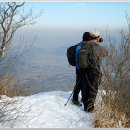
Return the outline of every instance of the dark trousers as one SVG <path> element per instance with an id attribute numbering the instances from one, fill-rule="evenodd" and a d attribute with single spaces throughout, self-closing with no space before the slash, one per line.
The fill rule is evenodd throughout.
<path id="1" fill-rule="evenodd" d="M 76 84 L 75 84 L 73 96 L 73 100 L 78 101 L 78 96 L 82 86 L 81 76 L 82 78 L 81 74 L 82 75 L 80 70 L 76 69 Z"/>
<path id="2" fill-rule="evenodd" d="M 98 68 L 98 72 L 95 68 L 95 70 L 91 68 L 87 69 L 79 69 L 81 70 L 76 69 L 76 84 L 74 90 L 73 96 L 73 100 L 79 101 L 78 100 L 78 95 L 81 89 L 82 99 L 82 101 L 84 105 L 84 110 L 93 111 L 94 107 L 94 103 L 96 98 L 97 93 L 99 84 L 100 84 L 101 78 L 101 73 Z"/>

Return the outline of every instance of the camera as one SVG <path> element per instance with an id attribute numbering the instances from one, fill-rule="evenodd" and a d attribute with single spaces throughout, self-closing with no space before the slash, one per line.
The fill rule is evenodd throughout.
<path id="1" fill-rule="evenodd" d="M 99 42 L 103 42 L 103 38 L 101 38 L 100 37 Z"/>

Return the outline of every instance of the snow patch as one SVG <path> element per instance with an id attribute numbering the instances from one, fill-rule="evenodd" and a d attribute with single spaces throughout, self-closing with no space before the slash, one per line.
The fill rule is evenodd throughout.
<path id="1" fill-rule="evenodd" d="M 65 103 L 70 95 L 71 92 L 54 91 L 52 92 L 45 92 L 37 94 L 25 98 L 24 97 L 22 102 L 19 102 L 14 105 L 19 106 L 19 105 L 23 106 L 19 108 L 19 113 L 25 115 L 20 118 L 16 119 L 15 123 L 13 125 L 14 128 L 90 128 L 94 127 L 93 125 L 94 117 L 94 113 L 85 113 L 83 110 L 83 106 L 81 107 L 75 106 L 71 104 L 71 101 L 68 102 L 67 106 L 64 106 Z M 0 125 L 1 128 L 4 127 L 10 128 L 9 124 L 7 124 L 8 122 L 3 125 Z M 5 96 L 4 95 L 4 99 L 9 100 L 11 99 Z M 19 98 L 18 97 L 14 97 L 15 100 L 19 100 Z M 20 101 L 22 98 L 23 97 L 20 97 Z M 23 112 L 26 111 L 28 112 L 26 113 Z"/>

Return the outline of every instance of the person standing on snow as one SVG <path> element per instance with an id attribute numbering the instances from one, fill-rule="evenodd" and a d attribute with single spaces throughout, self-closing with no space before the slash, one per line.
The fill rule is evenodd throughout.
<path id="1" fill-rule="evenodd" d="M 76 48 L 76 52 L 75 56 L 76 60 L 76 83 L 73 94 L 72 102 L 73 104 L 81 106 L 81 104 L 78 100 L 78 96 L 81 89 L 82 99 L 80 100 L 82 100 L 84 107 L 84 111 L 87 112 L 93 112 L 94 108 L 94 104 L 96 97 L 98 89 L 98 87 L 101 81 L 102 73 L 101 75 L 100 65 L 100 61 L 103 57 L 107 56 L 108 52 L 105 48 L 99 45 L 99 43 L 103 41 L 103 40 L 100 36 L 99 32 L 95 32 L 91 33 L 90 32 L 86 32 L 83 34 L 83 38 L 82 42 L 79 43 Z M 88 46 L 92 46 L 91 50 L 90 57 L 94 57 L 90 60 L 91 65 L 90 66 L 86 68 L 82 68 L 79 64 L 79 61 L 78 56 L 81 49 L 81 48 L 85 46 L 87 44 Z"/>

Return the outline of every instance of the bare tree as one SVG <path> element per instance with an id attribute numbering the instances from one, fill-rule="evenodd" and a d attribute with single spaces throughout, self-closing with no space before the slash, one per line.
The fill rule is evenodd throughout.
<path id="1" fill-rule="evenodd" d="M 22 108 L 22 106 L 21 104 L 18 108 L 15 104 L 19 103 L 17 102 L 22 102 L 24 98 L 23 98 L 19 100 L 15 100 L 15 101 L 11 98 L 9 99 L 11 100 L 4 100 L 1 95 L 5 95 L 10 97 L 17 96 L 19 96 L 23 94 L 23 91 L 20 85 L 17 81 L 17 75 L 12 74 L 9 70 L 12 66 L 15 67 L 12 63 L 12 60 L 15 60 L 17 57 L 21 47 L 23 43 L 23 38 L 20 42 L 18 46 L 15 51 L 17 51 L 16 52 L 15 56 L 9 57 L 8 56 L 9 51 L 11 48 L 12 43 L 13 45 L 13 38 L 17 31 L 19 29 L 26 25 L 32 25 L 36 23 L 36 21 L 35 20 L 40 16 L 42 12 L 36 15 L 34 15 L 32 10 L 27 11 L 26 12 L 24 8 L 25 2 L 18 2 L 20 3 L 14 2 L 1 2 L 0 5 L 0 71 L 2 70 L 2 66 L 7 65 L 9 65 L 10 68 L 4 67 L 6 68 L 4 73 L 0 74 L 0 125 L 9 124 L 12 128 L 17 118 L 23 119 L 23 118 L 30 108 L 25 112 L 19 113 L 21 108 Z M 34 42 L 35 38 L 34 40 L 31 42 Z M 22 54 L 25 52 L 21 52 Z"/>
<path id="2" fill-rule="evenodd" d="M 2 55 L 6 52 L 7 52 L 11 44 L 12 40 L 13 37 L 16 31 L 20 28 L 26 25 L 33 24 L 37 21 L 34 20 L 40 16 L 40 12 L 39 14 L 34 16 L 32 10 L 29 10 L 27 13 L 23 7 L 25 3 L 26 2 L 21 3 L 20 1 L 20 3 L 14 2 L 3 2 L 5 3 L 0 3 L 0 59 Z"/>
<path id="3" fill-rule="evenodd" d="M 29 11 L 25 11 L 24 4 L 25 6 L 25 2 L 1 2 L 0 5 L 0 69 L 2 70 L 2 66 L 3 67 L 7 69 L 3 69 L 5 71 L 0 75 L 4 77 L 10 73 L 10 70 L 14 69 L 15 67 L 14 63 L 17 58 L 25 53 L 29 47 L 27 47 L 27 46 L 23 48 L 22 52 L 20 52 L 21 47 L 22 47 L 24 42 L 22 38 L 20 42 L 19 42 L 17 47 L 12 49 L 15 54 L 12 55 L 14 56 L 10 56 L 13 54 L 10 54 L 11 46 L 13 44 L 13 40 L 12 40 L 18 29 L 19 29 L 26 25 L 32 25 L 36 23 L 35 19 L 36 20 L 42 13 L 43 12 L 40 12 L 36 15 L 34 15 L 32 9 L 29 9 Z M 10 87 L 8 85 L 4 85 L 4 89 L 3 90 L 4 90 Z M 34 37 L 34 40 L 31 42 L 34 43 L 35 39 Z M 24 72 L 20 72 L 21 75 Z M 0 77 L 0 79 L 4 79 L 2 78 Z M 17 77 L 16 75 L 15 78 Z M 0 91 L 2 92 L 4 91 Z M 11 72 L 12 74 L 12 71 Z M 1 86 L 3 85 L 0 85 Z"/>

